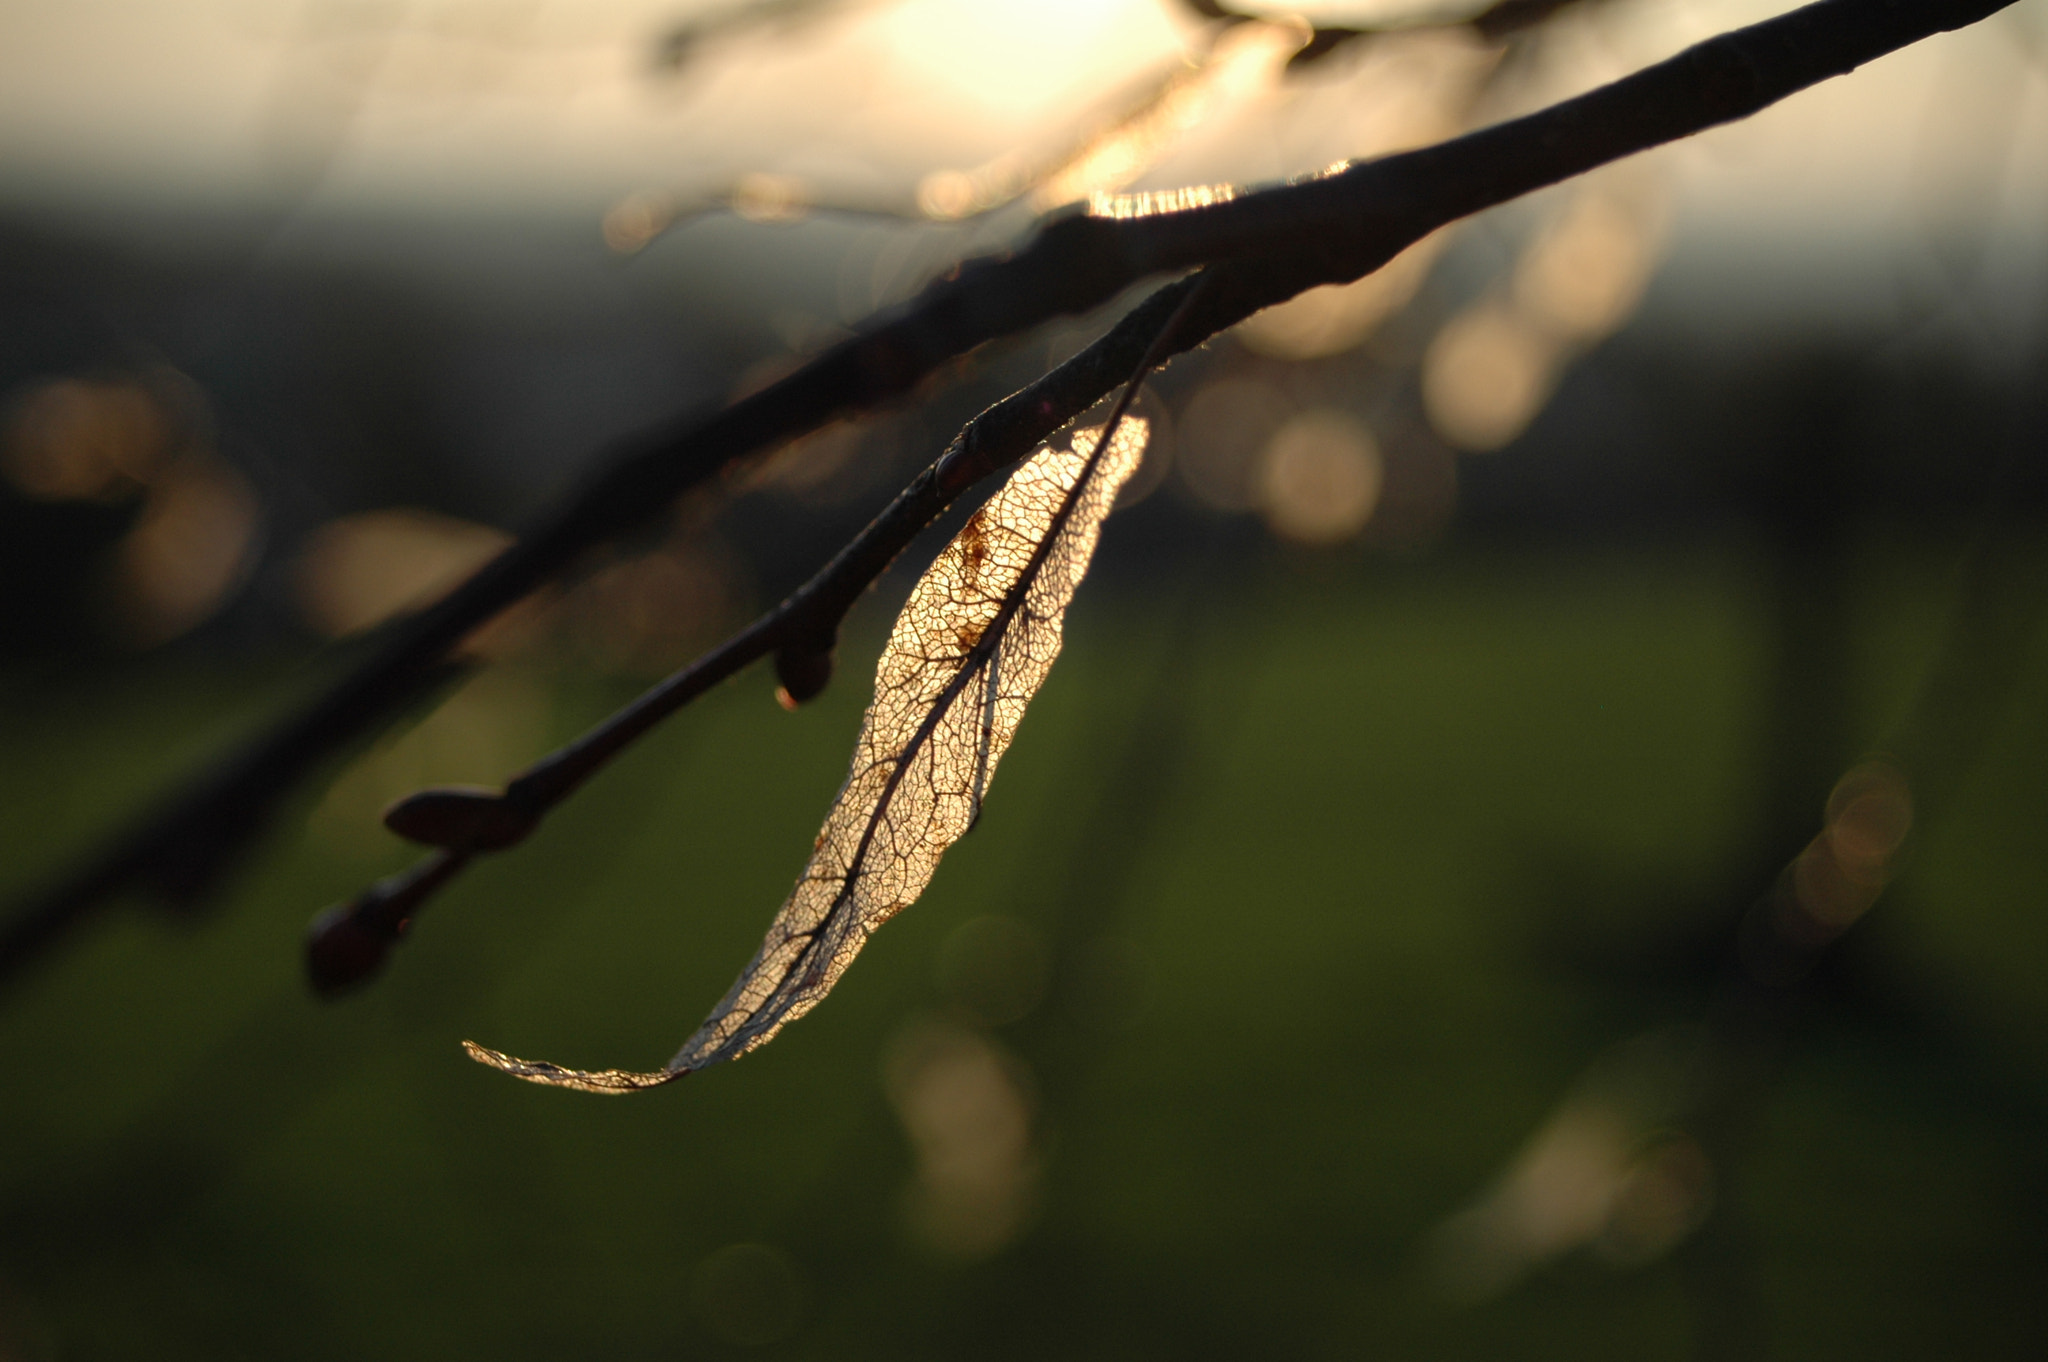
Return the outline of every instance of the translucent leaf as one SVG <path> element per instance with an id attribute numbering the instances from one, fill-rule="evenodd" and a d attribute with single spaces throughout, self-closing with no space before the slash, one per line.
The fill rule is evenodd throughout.
<path id="1" fill-rule="evenodd" d="M 851 771 L 819 834 L 809 863 L 746 970 L 668 1065 L 658 1072 L 581 1071 L 511 1057 L 466 1042 L 471 1057 L 530 1081 L 600 1092 L 625 1092 L 658 1085 L 754 1049 L 824 998 L 875 929 L 920 896 L 944 852 L 974 824 L 994 770 L 1061 647 L 1063 615 L 1089 563 L 1103 519 L 1143 454 L 1146 423 L 1128 416 L 1099 460 L 1094 434 L 1077 434 L 1073 449 L 1039 450 L 967 523 L 919 581 L 898 618 L 877 668 L 875 694 L 856 745 Z"/>

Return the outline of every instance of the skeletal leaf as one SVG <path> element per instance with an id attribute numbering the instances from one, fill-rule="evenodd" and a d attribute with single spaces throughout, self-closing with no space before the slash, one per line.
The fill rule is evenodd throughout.
<path id="1" fill-rule="evenodd" d="M 849 776 L 828 815 L 803 873 L 747 968 L 669 1064 L 659 1072 L 582 1071 L 510 1057 L 465 1041 L 472 1058 L 532 1082 L 619 1094 L 662 1084 L 759 1046 L 826 995 L 876 928 L 920 895 L 945 850 L 974 825 L 993 772 L 1061 647 L 1063 615 L 1090 562 L 1102 521 L 1141 457 L 1147 433 L 1143 420 L 1126 416 L 1099 458 L 1094 434 L 1077 434 L 1072 449 L 1042 448 L 966 524 L 919 581 L 899 616 L 877 667 L 875 694 L 858 739 Z"/>

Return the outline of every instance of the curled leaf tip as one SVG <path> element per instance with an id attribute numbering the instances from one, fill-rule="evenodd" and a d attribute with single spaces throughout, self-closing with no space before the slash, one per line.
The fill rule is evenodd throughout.
<path id="1" fill-rule="evenodd" d="M 683 1076 L 688 1070 L 645 1072 L 616 1070 L 586 1071 L 571 1069 L 545 1062 L 519 1059 L 466 1040 L 461 1043 L 469 1057 L 478 1062 L 529 1082 L 607 1095 L 621 1095 L 667 1084 Z"/>

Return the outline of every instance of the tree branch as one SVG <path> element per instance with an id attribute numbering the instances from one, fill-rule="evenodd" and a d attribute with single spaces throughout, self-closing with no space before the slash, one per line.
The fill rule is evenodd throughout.
<path id="1" fill-rule="evenodd" d="M 1484 41 L 1496 42 L 1538 25 L 1579 0 L 1497 0 L 1493 4 L 1459 18 L 1428 16 L 1366 26 L 1318 23 L 1310 26 L 1308 41 L 1288 60 L 1289 69 L 1309 66 L 1355 40 L 1434 30 L 1468 29 Z M 1229 24 L 1270 19 L 1269 16 L 1228 6 L 1217 0 L 1182 0 L 1183 6 L 1200 17 Z"/>
<path id="2" fill-rule="evenodd" d="M 1228 262 L 1176 338 L 1186 345 L 1308 287 L 1357 279 L 1443 224 L 1645 149 L 1748 115 L 1792 93 L 1937 32 L 1963 26 L 2005 7 L 2006 0 L 1824 0 L 1783 16 L 1706 41 L 1631 76 L 1536 113 L 1431 147 L 1260 192 L 1142 196 L 1051 219 L 1015 254 L 972 260 L 775 385 L 712 414 L 680 418 L 621 446 L 609 466 L 518 543 L 435 606 L 396 627 L 373 657 L 324 694 L 170 795 L 51 890 L 17 908 L 0 931 L 0 977 L 8 977 L 75 919 L 122 892 L 141 889 L 186 906 L 208 893 L 262 829 L 279 796 L 343 747 L 382 725 L 444 675 L 449 653 L 462 639 L 596 545 L 637 527 L 682 492 L 849 412 L 873 409 L 900 398 L 948 362 L 990 340 L 1098 306 L 1145 278 Z M 1071 405 L 1035 408 L 1019 421 L 1048 435 L 1106 392 L 1108 385 Z"/>
<path id="3" fill-rule="evenodd" d="M 498 791 L 472 787 L 432 787 L 396 802 L 383 817 L 392 832 L 437 849 L 412 869 L 376 883 L 357 898 L 315 916 L 307 937 L 308 978 L 321 993 L 335 993 L 367 980 L 410 927 L 418 908 L 480 853 L 503 850 L 526 840 L 546 814 L 663 719 L 764 655 L 775 654 L 782 699 L 791 709 L 822 691 L 832 671 L 832 653 L 844 615 L 918 533 L 977 481 L 1018 464 L 1052 432 L 1042 429 L 1047 412 L 1085 409 L 1119 382 L 1126 386 L 1097 445 L 1106 448 L 1139 384 L 1164 356 L 1188 347 L 1179 342 L 1188 318 L 1216 276 L 1212 270 L 1166 286 L 1128 313 L 1113 329 L 1046 377 L 984 411 L 819 573 L 771 611 L 653 688 L 567 746 L 538 761 Z"/>

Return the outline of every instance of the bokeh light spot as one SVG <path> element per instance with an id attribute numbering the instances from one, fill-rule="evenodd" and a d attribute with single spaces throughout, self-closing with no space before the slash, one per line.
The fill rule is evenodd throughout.
<path id="1" fill-rule="evenodd" d="M 158 477 L 140 517 L 120 546 L 114 569 L 115 627 L 134 646 L 152 646 L 182 634 L 215 613 L 246 574 L 261 522 L 256 492 L 239 473 L 209 455 L 184 457 Z"/>
<path id="2" fill-rule="evenodd" d="M 90 499 L 149 482 L 169 451 L 172 424 L 155 396 L 140 384 L 124 381 L 96 381 L 67 378 L 47 381 L 25 390 L 11 405 L 0 441 L 0 467 L 23 494 L 38 500 Z"/>
<path id="3" fill-rule="evenodd" d="M 1368 523 L 1379 500 L 1384 470 L 1379 448 L 1369 429 L 1353 415 L 1334 408 L 1318 408 L 1298 414 L 1278 430 L 1264 450 L 1261 468 L 1261 505 L 1266 521 L 1278 536 L 1306 544 L 1331 544 L 1354 536 Z"/>
<path id="4" fill-rule="evenodd" d="M 1259 505 L 1258 461 L 1260 452 L 1293 411 L 1293 404 L 1272 384 L 1253 378 L 1222 378 L 1203 385 L 1188 402 L 1179 419 L 1178 469 L 1185 484 L 1201 502 L 1223 511 L 1249 511 Z"/>
<path id="5" fill-rule="evenodd" d="M 813 208 L 811 192 L 804 182 L 793 177 L 763 173 L 753 173 L 742 177 L 730 193 L 728 201 L 733 212 L 746 221 L 757 223 L 791 223 L 805 218 Z"/>
<path id="6" fill-rule="evenodd" d="M 501 530 L 422 510 L 400 507 L 361 513 L 331 521 L 310 537 L 298 563 L 298 602 L 310 625 L 333 638 L 364 631 L 398 614 L 428 606 L 513 541 Z"/>
<path id="7" fill-rule="evenodd" d="M 1656 236 L 1646 215 L 1609 194 L 1582 192 L 1559 222 L 1533 244 L 1518 264 L 1512 284 L 1515 301 L 1527 316 L 1561 338 L 1584 341 L 1606 336 L 1625 322 L 1640 300 L 1655 260 Z"/>
<path id="8" fill-rule="evenodd" d="M 605 213 L 601 226 L 604 241 L 611 250 L 620 254 L 632 254 L 644 248 L 675 219 L 672 205 L 650 194 L 636 193 L 619 200 Z"/>
<path id="9" fill-rule="evenodd" d="M 1561 356 L 1558 342 L 1499 302 L 1485 302 L 1450 320 L 1433 340 L 1424 358 L 1421 395 L 1431 424 L 1446 441 L 1470 452 L 1498 450 L 1519 435 L 1547 401 Z"/>
<path id="10" fill-rule="evenodd" d="M 895 1040 L 884 1060 L 885 1089 L 916 1155 L 916 1171 L 905 1196 L 904 1211 L 910 1233 L 927 1247 L 948 1257 L 984 1259 L 1010 1243 L 1026 1228 L 1037 1206 L 1039 1171 L 1032 1140 L 1033 1104 L 1022 1066 L 983 1035 L 961 1027 L 930 1021 L 913 1024 Z"/>

